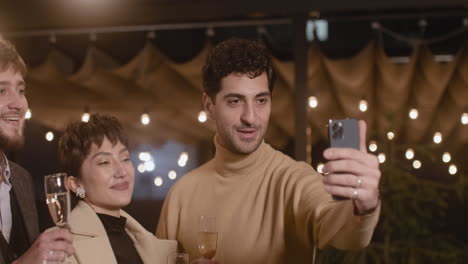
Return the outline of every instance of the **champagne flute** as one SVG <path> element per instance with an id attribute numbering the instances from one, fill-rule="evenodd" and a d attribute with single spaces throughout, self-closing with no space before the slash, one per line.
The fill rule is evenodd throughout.
<path id="1" fill-rule="evenodd" d="M 216 218 L 211 216 L 202 216 L 204 215 L 198 217 L 199 230 L 197 239 L 198 245 L 198 249 L 203 259 L 209 259 L 209 260 L 213 259 L 216 254 L 217 249 L 217 245 L 218 233 L 216 229 Z"/>
<path id="2" fill-rule="evenodd" d="M 66 181 L 67 177 L 66 173 L 58 173 L 54 174 L 46 175 L 44 179 L 45 183 L 46 202 L 48 206 L 51 217 L 56 226 L 60 228 L 68 228 L 68 219 L 70 212 L 70 196 L 68 188 L 66 186 Z M 66 262 L 71 263 L 70 257 L 67 257 Z"/>

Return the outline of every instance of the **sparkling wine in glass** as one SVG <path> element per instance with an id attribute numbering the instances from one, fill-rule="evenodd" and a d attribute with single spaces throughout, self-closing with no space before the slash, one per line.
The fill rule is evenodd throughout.
<path id="1" fill-rule="evenodd" d="M 68 219 L 70 212 L 71 207 L 69 190 L 66 185 L 67 174 L 63 173 L 58 173 L 54 174 L 46 175 L 44 179 L 46 202 L 48 206 L 50 214 L 56 226 L 60 228 L 68 228 Z M 64 263 L 71 263 L 71 259 L 68 255 Z"/>
<path id="2" fill-rule="evenodd" d="M 70 213 L 70 195 L 68 190 L 65 185 L 66 185 L 66 179 L 67 175 L 64 173 L 56 173 L 56 174 L 45 175 L 45 186 L 46 202 L 48 206 L 52 219 L 56 226 L 63 228 L 67 226 L 68 222 L 68 217 Z"/>
<path id="3" fill-rule="evenodd" d="M 211 216 L 199 216 L 198 220 L 199 228 L 197 239 L 198 245 L 198 249 L 203 259 L 213 259 L 216 254 L 217 249 L 217 245 L 218 233 L 216 227 L 216 218 Z"/>

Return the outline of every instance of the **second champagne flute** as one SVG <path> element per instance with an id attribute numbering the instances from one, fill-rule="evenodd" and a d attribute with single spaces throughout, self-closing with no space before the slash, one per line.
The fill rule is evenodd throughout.
<path id="1" fill-rule="evenodd" d="M 197 240 L 198 244 L 198 249 L 203 259 L 213 259 L 216 254 L 217 246 L 218 233 L 216 227 L 216 218 L 211 216 L 199 216 L 198 220 L 199 228 Z"/>

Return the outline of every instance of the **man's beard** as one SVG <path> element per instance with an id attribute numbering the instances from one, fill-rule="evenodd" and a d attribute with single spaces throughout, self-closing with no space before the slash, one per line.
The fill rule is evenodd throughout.
<path id="1" fill-rule="evenodd" d="M 0 128 L 0 150 L 7 151 L 14 151 L 20 149 L 24 144 L 24 137 L 22 131 L 16 137 L 12 138 L 11 138 L 4 134 L 4 133 Z"/>

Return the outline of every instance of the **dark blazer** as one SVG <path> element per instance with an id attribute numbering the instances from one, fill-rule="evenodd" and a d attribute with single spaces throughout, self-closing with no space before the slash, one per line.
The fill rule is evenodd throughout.
<path id="1" fill-rule="evenodd" d="M 12 185 L 12 191 L 14 191 L 20 211 L 23 217 L 23 220 L 26 230 L 25 229 L 29 241 L 31 245 L 39 234 L 39 230 L 38 217 L 35 201 L 34 191 L 33 180 L 30 174 L 24 169 L 15 163 L 10 161 L 9 160 L 10 174 L 10 181 Z M 5 264 L 4 256 L 0 256 L 0 264 Z"/>

